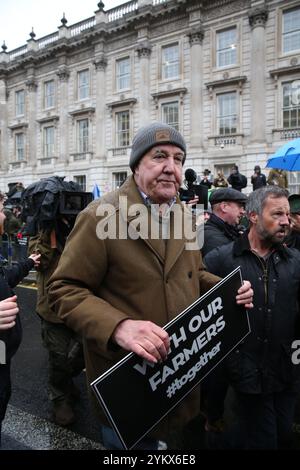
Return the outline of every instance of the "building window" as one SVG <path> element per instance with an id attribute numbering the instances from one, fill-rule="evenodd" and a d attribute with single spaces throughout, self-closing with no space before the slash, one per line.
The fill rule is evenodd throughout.
<path id="1" fill-rule="evenodd" d="M 45 97 L 44 105 L 45 109 L 54 107 L 55 105 L 55 95 L 54 80 L 50 80 L 52 81 L 45 82 L 44 87 L 44 99 Z"/>
<path id="2" fill-rule="evenodd" d="M 237 115 L 236 108 L 237 110 L 236 95 L 236 92 L 220 94 L 217 97 L 217 108 L 218 106 L 217 115 L 217 126 L 219 135 L 233 134 L 237 132 Z"/>
<path id="3" fill-rule="evenodd" d="M 24 133 L 17 133 L 15 136 L 16 157 L 16 160 L 19 161 L 24 161 L 25 159 L 25 142 Z"/>
<path id="4" fill-rule="evenodd" d="M 232 168 L 235 163 L 234 162 L 231 164 L 229 164 L 215 165 L 215 176 L 217 175 L 218 171 L 220 171 L 224 174 L 225 178 L 228 178 L 232 171 Z"/>
<path id="5" fill-rule="evenodd" d="M 166 46 L 162 48 L 162 79 L 174 79 L 179 77 L 179 44 L 174 44 L 172 45 Z"/>
<path id="6" fill-rule="evenodd" d="M 130 142 L 130 116 L 129 109 L 125 111 L 117 112 L 116 115 L 116 137 L 117 147 L 122 147 L 129 146 Z"/>
<path id="7" fill-rule="evenodd" d="M 300 127 L 300 104 L 298 96 L 298 88 L 294 88 L 293 85 L 294 82 L 291 82 L 283 84 L 283 128 L 291 128 Z M 295 83 L 299 83 L 296 80 Z"/>
<path id="8" fill-rule="evenodd" d="M 89 96 L 89 70 L 84 70 L 79 72 L 78 73 L 78 100 L 82 100 L 88 98 Z"/>
<path id="9" fill-rule="evenodd" d="M 44 157 L 52 157 L 54 154 L 54 127 L 52 126 L 50 127 L 45 127 L 44 130 Z"/>
<path id="10" fill-rule="evenodd" d="M 283 52 L 286 53 L 293 51 L 300 50 L 300 8 L 298 7 L 287 11 L 283 12 L 282 40 L 283 46 Z"/>
<path id="11" fill-rule="evenodd" d="M 121 90 L 130 88 L 130 58 L 126 58 L 120 59 L 116 61 L 116 88 L 117 90 Z"/>
<path id="12" fill-rule="evenodd" d="M 292 172 L 288 171 L 288 187 L 290 194 L 299 194 L 300 192 L 300 172 Z"/>
<path id="13" fill-rule="evenodd" d="M 89 128 L 88 119 L 77 120 L 77 149 L 79 153 L 84 153 L 88 152 L 88 147 Z"/>
<path id="14" fill-rule="evenodd" d="M 117 189 L 123 184 L 127 177 L 127 172 L 116 172 L 114 173 L 113 174 L 113 189 Z"/>
<path id="15" fill-rule="evenodd" d="M 224 67 L 234 65 L 237 63 L 237 31 L 236 27 L 225 30 L 217 32 L 217 67 Z"/>
<path id="16" fill-rule="evenodd" d="M 161 108 L 162 108 L 162 121 L 167 124 L 168 124 L 173 127 L 177 130 L 179 130 L 179 106 L 177 100 L 176 102 L 164 103 Z"/>
<path id="17" fill-rule="evenodd" d="M 75 176 L 74 177 L 74 181 L 80 186 L 80 190 L 82 191 L 86 191 L 86 176 L 84 175 L 77 175 Z"/>
<path id="18" fill-rule="evenodd" d="M 25 94 L 24 90 L 20 90 L 15 93 L 15 112 L 16 116 L 19 116 L 24 115 L 25 105 Z"/>

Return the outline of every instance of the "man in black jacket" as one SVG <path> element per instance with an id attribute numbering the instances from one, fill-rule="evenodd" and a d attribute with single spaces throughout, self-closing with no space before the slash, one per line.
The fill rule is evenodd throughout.
<path id="1" fill-rule="evenodd" d="M 210 201 L 212 212 L 209 219 L 204 226 L 204 243 L 201 250 L 203 257 L 215 248 L 225 245 L 237 239 L 242 234 L 238 225 L 245 212 L 245 205 L 247 200 L 247 196 L 236 190 L 231 188 L 222 188 L 211 192 Z M 221 441 L 222 437 L 213 435 L 219 433 L 223 430 L 224 424 L 223 420 L 224 406 L 228 388 L 228 381 L 226 372 L 222 364 L 203 382 L 202 392 L 202 400 L 205 405 L 206 422 L 205 426 L 206 432 L 212 432 L 211 439 L 209 435 L 207 442 L 208 447 L 214 447 L 219 446 L 218 441 Z"/>
<path id="2" fill-rule="evenodd" d="M 243 188 L 247 187 L 247 177 L 239 172 L 238 166 L 234 165 L 232 168 L 232 172 L 231 173 L 227 179 L 228 182 L 232 187 L 234 189 L 241 192 Z"/>
<path id="3" fill-rule="evenodd" d="M 231 188 L 225 188 L 213 191 L 209 199 L 212 209 L 212 213 L 209 219 L 204 226 L 204 243 L 201 251 L 203 256 L 204 256 L 210 251 L 215 248 L 231 242 L 240 236 L 240 230 L 238 225 L 245 212 L 245 205 L 247 200 L 247 196 Z"/>
<path id="4" fill-rule="evenodd" d="M 17 297 L 12 290 L 28 273 L 30 269 L 39 264 L 40 255 L 33 255 L 29 258 L 16 264 L 10 268 L 2 267 L 0 261 L 0 448 L 1 446 L 1 425 L 4 418 L 11 392 L 10 366 L 12 357 L 16 353 L 21 341 L 22 332 L 20 319 L 18 313 Z M 3 205 L 4 197 L 0 192 L 0 236 L 3 234 L 5 215 L 3 211 Z"/>
<path id="5" fill-rule="evenodd" d="M 250 229 L 242 237 L 231 243 L 208 253 L 204 260 L 208 270 L 217 275 L 224 277 L 235 268 L 241 266 L 243 277 L 249 279 L 254 289 L 254 307 L 249 316 L 251 332 L 226 361 L 230 380 L 236 392 L 238 403 L 238 417 L 241 428 L 239 435 L 244 437 L 243 448 L 252 449 L 270 449 L 285 448 L 290 445 L 291 432 L 296 399 L 299 388 L 299 369 L 292 357 L 294 339 L 299 339 L 299 298 L 300 276 L 300 254 L 297 250 L 286 247 L 283 243 L 289 229 L 289 219 L 290 211 L 287 191 L 282 188 L 269 186 L 257 190 L 248 196 L 247 211 L 250 222 Z"/>
<path id="6" fill-rule="evenodd" d="M 265 175 L 261 173 L 261 169 L 259 165 L 255 165 L 253 174 L 251 177 L 251 182 L 253 190 L 253 191 L 267 185 L 266 177 Z"/>

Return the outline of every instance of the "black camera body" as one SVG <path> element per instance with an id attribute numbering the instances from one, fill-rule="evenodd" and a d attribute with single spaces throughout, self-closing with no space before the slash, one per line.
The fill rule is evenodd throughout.
<path id="1" fill-rule="evenodd" d="M 76 183 L 71 181 L 68 182 L 64 181 L 64 177 L 53 176 L 41 180 L 28 186 L 22 194 L 21 202 L 23 206 L 22 217 L 27 227 L 26 231 L 27 235 L 34 236 L 39 230 L 46 229 L 51 229 L 57 226 L 63 218 L 71 229 L 74 224 L 76 217 L 93 199 L 92 193 L 88 192 L 84 192 L 80 190 L 80 186 Z"/>
<path id="2" fill-rule="evenodd" d="M 92 193 L 88 192 L 62 191 L 60 194 L 60 198 L 59 213 L 63 215 L 72 215 L 76 216 L 80 212 L 94 199 Z"/>
<path id="3" fill-rule="evenodd" d="M 202 204 L 206 211 L 208 207 L 208 188 L 200 184 L 195 184 L 196 179 L 197 181 L 197 176 L 196 172 L 192 169 L 187 169 L 185 172 L 185 177 L 186 189 L 180 188 L 179 192 L 179 196 L 181 201 L 186 203 L 192 200 L 197 196 L 198 198 L 198 204 Z M 195 205 L 191 207 L 195 208 Z"/>

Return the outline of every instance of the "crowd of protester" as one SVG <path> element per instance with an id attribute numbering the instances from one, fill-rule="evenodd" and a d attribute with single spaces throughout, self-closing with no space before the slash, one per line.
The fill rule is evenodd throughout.
<path id="1" fill-rule="evenodd" d="M 215 176 L 206 168 L 199 183 L 209 190 L 209 208 L 204 227 L 204 244 L 199 253 L 179 255 L 180 272 L 174 280 L 177 287 L 176 299 L 170 300 L 175 315 L 200 296 L 199 283 L 189 270 L 190 285 L 181 276 L 188 266 L 198 267 L 203 255 L 205 266 L 201 264 L 201 294 L 236 267 L 237 262 L 243 266 L 245 280 L 249 279 L 254 289 L 254 308 L 250 315 L 254 334 L 236 352 L 234 365 L 231 354 L 202 384 L 201 407 L 196 406 L 198 389 L 182 403 L 179 415 L 203 416 L 208 448 L 291 448 L 291 432 L 298 395 L 297 380 L 289 376 L 288 364 L 279 366 L 283 360 L 282 351 L 278 352 L 279 334 L 285 335 L 285 345 L 295 337 L 293 322 L 298 315 L 296 296 L 300 274 L 297 262 L 300 245 L 300 195 L 288 195 L 287 173 L 280 170 L 271 170 L 267 178 L 256 164 L 250 181 L 253 191 L 248 196 L 242 192 L 248 185 L 247 177 L 239 172 L 238 166 L 234 165 L 228 178 L 219 170 Z M 134 272 L 134 263 L 140 258 L 140 269 L 148 279 L 151 268 L 153 276 L 157 275 L 151 256 L 147 259 L 141 250 L 140 241 L 128 242 L 130 247 L 114 250 L 115 242 L 98 244 L 96 249 L 93 242 L 96 231 L 93 211 L 96 207 L 95 201 L 77 219 L 74 230 L 67 240 L 70 231 L 42 231 L 28 241 L 30 257 L 24 269 L 18 264 L 19 274 L 11 283 L 6 283 L 0 302 L 0 333 L 19 325 L 17 300 L 11 290 L 34 264 L 38 271 L 38 291 L 37 312 L 41 320 L 43 344 L 49 351 L 49 398 L 53 405 L 52 418 L 58 425 L 69 426 L 77 418 L 72 407 L 79 394 L 71 379 L 86 367 L 90 382 L 119 358 L 120 349 L 134 352 L 150 362 L 164 361 L 171 343 L 162 327 L 167 317 L 164 305 L 154 321 L 151 299 L 176 295 L 174 291 L 169 293 L 171 282 L 161 292 L 159 282 L 149 290 L 149 308 L 142 274 Z M 143 201 L 148 206 L 154 203 L 172 205 L 182 182 L 181 173 L 186 154 L 185 142 L 180 134 L 168 126 L 158 123 L 137 134 L 132 147 L 130 166 L 133 173 L 118 191 L 127 195 L 135 202 Z M 21 218 L 22 208 L 12 195 L 23 190 L 19 183 L 3 201 L 6 223 L 2 220 L 7 237 L 15 242 L 23 236 L 25 225 Z M 172 448 L 168 425 L 163 422 L 157 434 L 141 441 L 145 449 L 157 449 L 161 438 Z M 0 373 L 6 377 L 6 385 L 0 392 L 0 420 L 3 420 L 10 393 L 9 364 L 6 368 L 0 363 Z M 156 171 L 168 176 L 174 187 L 157 191 L 150 180 Z M 119 448 L 118 440 L 105 420 L 102 423 L 104 445 L 112 449 Z M 226 421 L 227 394 L 234 395 L 234 412 L 238 419 L 238 427 L 233 429 Z M 249 282 L 238 292 L 237 301 L 253 308 Z M 282 299 L 274 305 L 275 281 L 285 296 L 289 291 L 290 305 L 286 308 Z M 158 255 L 161 264 L 167 255 L 165 239 L 160 246 L 157 242 L 152 248 Z M 265 282 L 271 277 L 274 285 L 266 297 L 256 275 Z M 270 312 L 273 307 L 277 331 L 270 330 Z M 290 320 L 280 319 L 280 315 L 287 308 L 291 311 Z M 248 367 L 248 373 L 232 378 L 242 366 Z M 2 271 L 7 278 L 6 256 L 2 254 Z M 115 266 L 115 280 L 111 278 L 110 263 Z M 184 435 L 186 422 L 184 418 L 179 431 Z M 293 283 L 288 281 L 285 271 L 297 280 Z M 136 290 L 140 289 L 140 296 L 128 284 L 129 277 Z M 266 311 L 266 323 L 262 324 L 261 311 Z M 177 427 L 176 409 L 171 414 Z M 80 245 L 82 257 L 78 258 L 76 251 Z M 265 363 L 259 364 L 262 349 Z M 84 344 L 85 365 L 82 354 L 82 340 Z M 20 343 L 18 338 L 11 357 Z M 98 311 L 103 312 L 104 321 L 98 315 Z M 270 352 L 268 342 L 276 348 Z M 86 248 L 89 252 L 86 257 L 82 253 Z M 163 144 L 166 133 L 168 145 Z M 129 302 L 128 289 L 133 297 Z M 182 293 L 177 290 L 182 283 Z M 157 218 L 164 216 L 160 211 Z M 136 258 L 131 254 L 136 250 Z"/>

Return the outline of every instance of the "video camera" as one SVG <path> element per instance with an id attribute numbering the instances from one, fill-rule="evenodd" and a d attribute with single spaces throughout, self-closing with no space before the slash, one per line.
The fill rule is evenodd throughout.
<path id="1" fill-rule="evenodd" d="M 179 196 L 181 201 L 186 203 L 198 196 L 198 204 L 202 204 L 207 211 L 208 205 L 208 188 L 200 184 L 194 184 L 197 179 L 197 173 L 192 169 L 190 168 L 185 171 L 185 181 L 187 189 L 180 188 L 179 192 Z"/>
<path id="2" fill-rule="evenodd" d="M 83 210 L 93 199 L 92 193 L 80 191 L 80 186 L 76 183 L 71 181 L 65 182 L 63 177 L 53 176 L 42 180 L 27 187 L 23 193 L 21 202 L 23 206 L 22 219 L 27 223 L 27 234 L 32 236 L 42 229 L 48 229 L 56 226 L 62 218 L 68 221 L 71 228 L 74 225 L 75 219 L 79 212 Z"/>

